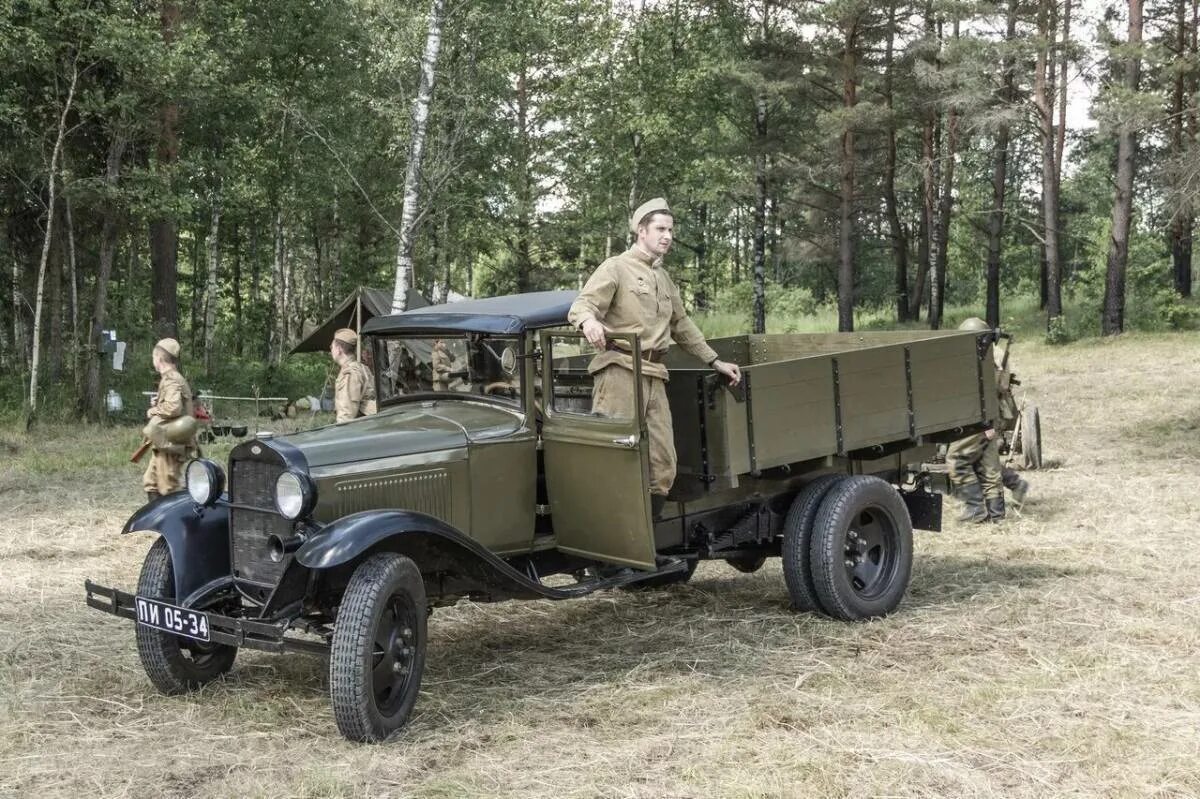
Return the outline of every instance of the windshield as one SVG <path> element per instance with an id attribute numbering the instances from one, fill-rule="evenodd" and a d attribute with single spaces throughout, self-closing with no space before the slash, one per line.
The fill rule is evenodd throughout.
<path id="1" fill-rule="evenodd" d="M 515 336 L 498 336 L 476 333 L 456 333 L 436 336 L 403 336 L 379 337 L 375 344 L 375 357 L 380 386 L 380 401 L 385 402 L 407 395 L 431 392 L 492 397 L 519 406 L 521 397 L 520 340 Z"/>

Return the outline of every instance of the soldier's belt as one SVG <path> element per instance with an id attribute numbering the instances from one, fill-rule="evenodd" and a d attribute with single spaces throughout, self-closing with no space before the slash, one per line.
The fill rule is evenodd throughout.
<path id="1" fill-rule="evenodd" d="M 667 353 L 667 349 L 662 349 L 658 350 L 642 350 L 642 360 L 652 363 L 662 363 Z M 630 351 L 617 345 L 616 343 L 610 341 L 606 343 L 606 349 L 610 351 L 622 353 L 622 354 L 631 355 Z"/>

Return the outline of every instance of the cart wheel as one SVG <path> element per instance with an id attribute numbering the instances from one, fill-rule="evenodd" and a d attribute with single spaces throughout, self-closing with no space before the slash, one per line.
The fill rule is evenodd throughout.
<path id="1" fill-rule="evenodd" d="M 193 691 L 214 680 L 230 670 L 238 650 L 232 646 L 183 638 L 163 631 L 136 624 L 136 638 L 139 657 L 146 674 L 158 690 L 167 695 L 175 695 Z M 170 553 L 166 539 L 160 537 L 152 545 L 144 561 L 138 583 L 137 595 L 172 603 L 175 601 L 175 584 Z"/>
<path id="2" fill-rule="evenodd" d="M 339 731 L 349 740 L 361 742 L 379 742 L 404 726 L 417 699 L 424 665 L 427 637 L 425 588 L 419 569 L 409 557 L 386 552 L 371 556 L 356 568 L 343 595 L 331 646 L 329 687 L 334 715 Z"/>
<path id="3" fill-rule="evenodd" d="M 766 561 L 766 555 L 744 555 L 738 557 L 730 558 L 726 560 L 729 565 L 738 571 L 744 573 L 752 573 L 756 572 L 762 568 Z"/>
<path id="4" fill-rule="evenodd" d="M 910 580 L 913 550 L 911 521 L 906 506 L 896 490 L 884 480 L 871 476 L 853 476 L 845 479 L 833 488 L 822 502 L 813 525 L 810 553 L 815 592 L 822 610 L 834 617 L 850 621 L 883 616 L 895 609 L 903 598 Z"/>
<path id="5" fill-rule="evenodd" d="M 1042 440 L 1039 411 L 1037 406 L 1029 405 L 1022 413 L 1020 421 L 1021 431 L 1022 464 L 1025 469 L 1041 469 L 1043 464 L 1042 455 Z"/>
<path id="6" fill-rule="evenodd" d="M 809 612 L 820 609 L 815 592 L 810 564 L 810 543 L 814 521 L 822 501 L 832 488 L 843 479 L 844 475 L 824 475 L 805 485 L 798 493 L 792 503 L 784 524 L 782 551 L 783 572 L 793 609 Z"/>

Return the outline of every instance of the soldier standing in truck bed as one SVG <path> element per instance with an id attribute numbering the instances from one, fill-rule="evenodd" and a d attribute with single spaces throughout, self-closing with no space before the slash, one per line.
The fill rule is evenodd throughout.
<path id="1" fill-rule="evenodd" d="M 657 516 L 676 477 L 676 458 L 671 417 L 665 387 L 669 372 L 662 362 L 671 340 L 737 385 L 742 376 L 738 364 L 723 362 L 685 311 L 679 291 L 661 264 L 673 241 L 673 217 L 665 199 L 655 198 L 638 207 L 629 220 L 637 241 L 624 253 L 607 259 L 598 266 L 569 310 L 568 318 L 600 352 L 591 362 L 587 370 L 593 375 L 593 411 L 620 418 L 635 418 L 632 355 L 623 346 L 606 339 L 606 333 L 637 333 L 641 347 L 642 401 L 649 439 L 650 487 L 654 512 Z"/>
<path id="2" fill-rule="evenodd" d="M 357 334 L 352 329 L 344 328 L 335 332 L 330 350 L 331 356 L 340 369 L 335 384 L 335 404 L 336 422 L 341 423 L 361 416 L 374 414 L 376 410 L 376 398 L 374 377 L 370 369 L 356 358 Z"/>
<path id="3" fill-rule="evenodd" d="M 172 338 L 164 338 L 156 343 L 152 355 L 153 368 L 159 375 L 159 382 L 156 396 L 146 415 L 148 419 L 164 423 L 193 414 L 192 393 L 189 385 L 178 369 L 179 365 L 180 347 L 178 341 Z M 196 446 L 192 441 L 179 444 L 164 442 L 153 447 L 151 457 L 143 476 L 143 486 L 150 501 L 180 489 L 182 484 L 182 472 L 188 453 Z"/>

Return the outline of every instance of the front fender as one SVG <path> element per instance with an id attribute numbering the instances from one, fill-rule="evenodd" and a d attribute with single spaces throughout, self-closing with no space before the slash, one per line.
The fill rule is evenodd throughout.
<path id="1" fill-rule="evenodd" d="M 122 529 L 122 534 L 134 532 L 154 532 L 166 539 L 171 557 L 176 589 L 175 595 L 180 601 L 211 580 L 230 575 L 229 509 L 222 501 L 210 507 L 198 505 L 187 492 L 176 492 L 162 497 L 142 507 L 130 517 Z"/>
<path id="2" fill-rule="evenodd" d="M 294 558 L 302 565 L 313 570 L 325 570 L 348 564 L 372 550 L 393 551 L 411 557 L 423 573 L 448 573 L 456 575 L 465 587 L 494 598 L 531 599 L 538 598 L 561 599 L 580 595 L 588 591 L 549 588 L 527 577 L 471 538 L 445 522 L 423 513 L 401 510 L 357 512 L 325 526 L 298 549 Z"/>

